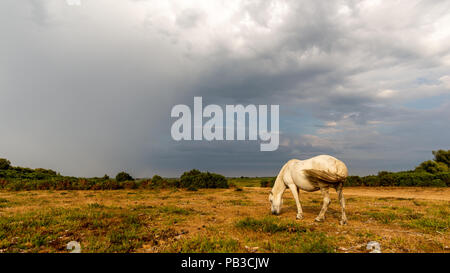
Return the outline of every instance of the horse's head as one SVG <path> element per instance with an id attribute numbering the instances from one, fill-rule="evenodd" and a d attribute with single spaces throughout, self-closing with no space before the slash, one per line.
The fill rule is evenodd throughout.
<path id="1" fill-rule="evenodd" d="M 279 194 L 276 197 L 273 193 L 273 189 L 270 193 L 269 197 L 269 201 L 271 204 L 271 212 L 276 215 L 280 214 L 282 204 L 282 200 L 281 196 L 283 195 Z"/>

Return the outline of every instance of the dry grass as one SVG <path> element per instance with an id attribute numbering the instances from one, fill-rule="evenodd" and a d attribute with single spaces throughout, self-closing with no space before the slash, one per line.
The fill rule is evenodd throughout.
<path id="1" fill-rule="evenodd" d="M 340 226 L 338 222 L 340 214 L 339 206 L 334 195 L 324 223 L 313 222 L 321 207 L 321 195 L 316 193 L 301 194 L 305 220 L 295 220 L 296 210 L 294 201 L 289 191 L 285 193 L 284 205 L 280 216 L 269 215 L 268 188 L 245 188 L 241 192 L 234 189 L 205 189 L 194 192 L 179 190 L 57 191 L 0 192 L 0 252 L 67 252 L 65 245 L 72 240 L 80 242 L 83 252 L 365 252 L 366 243 L 373 240 L 380 242 L 383 252 L 450 252 L 450 203 L 447 199 L 437 200 L 441 192 L 432 193 L 433 189 L 414 188 L 406 194 L 402 188 L 379 189 L 347 188 L 347 213 L 349 220 L 348 226 Z"/>

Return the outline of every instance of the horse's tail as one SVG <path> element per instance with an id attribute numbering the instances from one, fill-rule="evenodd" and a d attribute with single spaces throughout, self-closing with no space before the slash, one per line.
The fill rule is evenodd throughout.
<path id="1" fill-rule="evenodd" d="M 332 173 L 327 171 L 311 169 L 306 169 L 302 171 L 304 171 L 308 178 L 314 181 L 318 181 L 326 183 L 336 183 L 343 182 L 347 177 L 347 175 L 335 173 Z"/>

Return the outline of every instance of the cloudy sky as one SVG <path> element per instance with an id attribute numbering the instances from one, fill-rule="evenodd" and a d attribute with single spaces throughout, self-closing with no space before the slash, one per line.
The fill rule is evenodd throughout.
<path id="1" fill-rule="evenodd" d="M 114 175 L 124 169 L 139 177 L 154 175 L 176 176 L 193 167 L 229 175 L 263 176 L 276 174 L 285 161 L 291 158 L 305 159 L 318 154 L 329 154 L 346 161 L 351 174 L 367 174 L 385 170 L 410 170 L 422 161 L 431 158 L 432 149 L 450 149 L 450 1 L 300 1 L 264 0 L 238 1 L 82 0 L 79 6 L 68 5 L 67 0 L 1 0 L 0 6 L 0 157 L 8 158 L 15 165 L 56 169 L 65 175 L 88 176 Z M 169 114 L 175 104 L 193 105 L 193 96 L 202 96 L 205 104 L 280 104 L 280 148 L 273 152 L 259 152 L 259 142 L 173 141 L 169 131 L 174 121 Z"/>

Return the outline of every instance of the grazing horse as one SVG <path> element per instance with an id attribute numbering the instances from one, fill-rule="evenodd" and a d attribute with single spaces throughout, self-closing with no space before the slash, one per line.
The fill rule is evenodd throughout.
<path id="1" fill-rule="evenodd" d="M 281 209 L 282 201 L 282 196 L 288 186 L 293 195 L 297 206 L 297 219 L 303 219 L 303 213 L 299 198 L 299 190 L 301 189 L 308 192 L 312 192 L 320 190 L 323 196 L 323 205 L 319 214 L 314 220 L 319 222 L 324 220 L 327 209 L 331 201 L 329 195 L 329 188 L 335 188 L 341 207 L 341 217 L 340 224 L 345 225 L 347 221 L 345 210 L 345 201 L 343 195 L 343 184 L 348 174 L 347 166 L 341 161 L 329 155 L 321 155 L 305 160 L 300 160 L 294 159 L 290 160 L 283 166 L 276 179 L 269 196 L 269 200 L 271 204 L 271 210 L 273 214 L 279 214 Z"/>

